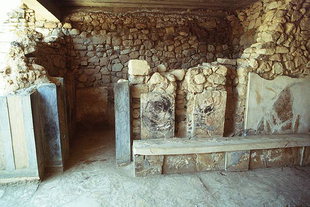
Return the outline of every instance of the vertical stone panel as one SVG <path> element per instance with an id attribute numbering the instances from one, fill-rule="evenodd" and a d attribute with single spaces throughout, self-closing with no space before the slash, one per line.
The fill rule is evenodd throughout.
<path id="1" fill-rule="evenodd" d="M 169 138 L 174 137 L 175 127 L 175 101 L 174 97 L 168 94 L 162 94 L 155 92 L 141 94 L 141 107 L 140 105 L 141 110 L 140 114 L 141 118 L 141 139 L 164 138 Z"/>
<path id="2" fill-rule="evenodd" d="M 214 136 L 223 136 L 224 130 L 225 117 L 226 101 L 226 91 L 218 91 L 208 90 L 204 92 L 196 95 L 195 94 L 194 101 L 193 111 L 191 115 L 192 117 L 192 125 L 190 133 L 190 137 L 197 137 L 202 138 Z"/>
<path id="3" fill-rule="evenodd" d="M 130 121 L 131 123 L 130 112 L 130 97 L 129 82 L 127 81 L 117 82 L 114 86 L 115 104 L 115 125 L 116 147 L 116 163 L 120 165 L 121 164 L 125 164 L 130 163 L 131 159 L 131 126 Z"/>
<path id="4" fill-rule="evenodd" d="M 19 95 L 17 95 L 7 96 L 9 113 L 10 124 L 12 136 L 12 144 L 14 155 L 15 168 L 18 169 L 28 168 L 29 166 L 29 159 L 27 151 L 26 134 L 26 130 L 29 130 L 26 128 L 26 124 L 29 124 L 24 122 L 24 110 L 31 110 L 25 107 L 27 106 L 23 106 L 23 97 Z"/>
<path id="5" fill-rule="evenodd" d="M 166 155 L 164 159 L 163 169 L 163 173 L 165 174 L 176 173 L 190 173 L 195 172 L 197 171 L 196 164 L 196 158 L 197 156 L 193 154 L 189 154 L 191 155 Z"/>
<path id="6" fill-rule="evenodd" d="M 38 93 L 32 87 L 32 89 L 21 91 L 16 94 L 7 96 L 7 101 L 5 104 L 4 98 L 0 98 L 1 110 L 0 116 L 1 120 L 1 124 L 0 129 L 5 129 L 1 131 L 1 135 L 5 135 L 5 137 L 1 137 L 0 139 L 5 141 L 3 150 L 6 164 L 5 169 L 0 171 L 0 178 L 3 179 L 32 177 L 30 178 L 38 178 L 42 177 L 44 170 L 44 158 L 42 146 L 42 140 L 41 115 L 39 106 Z"/>
<path id="7" fill-rule="evenodd" d="M 310 109 L 309 105 L 310 99 L 310 78 L 292 78 L 285 76 L 278 77 L 273 80 L 267 80 L 262 78 L 258 75 L 250 72 L 249 76 L 248 91 L 246 107 L 245 124 L 245 130 L 249 131 L 256 134 L 277 134 L 300 133 L 308 133 L 310 129 Z"/>
<path id="8" fill-rule="evenodd" d="M 7 99 L 6 97 L 0 96 L 0 170 L 14 170 L 15 168 L 14 156 L 12 146 L 12 138 L 10 124 L 9 113 Z"/>
<path id="9" fill-rule="evenodd" d="M 40 103 L 40 108 L 42 119 L 43 134 L 44 144 L 44 148 L 46 167 L 51 168 L 58 168 L 56 167 L 63 168 L 62 145 L 62 136 L 60 124 L 60 113 L 58 105 L 57 88 L 55 84 L 49 83 L 51 84 L 42 84 L 38 86 L 39 97 Z"/>

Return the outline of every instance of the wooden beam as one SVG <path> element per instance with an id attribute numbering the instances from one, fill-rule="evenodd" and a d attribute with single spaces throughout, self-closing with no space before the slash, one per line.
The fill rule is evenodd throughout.
<path id="1" fill-rule="evenodd" d="M 241 1 L 231 0 L 186 0 L 187 1 L 181 0 L 165 0 L 167 1 L 161 0 L 64 0 L 62 2 L 63 6 L 76 7 L 125 7 L 132 8 L 130 7 L 141 8 L 198 8 L 202 8 L 206 9 L 211 8 L 227 9 L 231 9 L 243 7 L 249 5 L 255 1 L 253 0 L 245 0 Z"/>

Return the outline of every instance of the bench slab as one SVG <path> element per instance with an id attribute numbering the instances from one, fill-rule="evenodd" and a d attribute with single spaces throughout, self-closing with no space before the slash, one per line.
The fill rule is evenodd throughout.
<path id="1" fill-rule="evenodd" d="M 189 154 L 203 153 L 224 152 L 237 151 L 250 150 L 267 149 L 282 148 L 299 147 L 310 146 L 310 134 L 288 134 L 286 135 L 274 135 L 238 137 L 228 137 L 206 138 L 193 139 L 183 138 L 161 139 L 134 140 L 133 145 L 133 154 L 144 155 L 166 155 Z"/>
<path id="2" fill-rule="evenodd" d="M 298 165 L 302 166 L 310 164 L 310 134 L 288 134 L 286 135 L 273 135 L 259 136 L 237 137 L 225 137 L 207 138 L 193 139 L 183 138 L 161 139 L 137 140 L 133 141 L 133 151 L 136 176 L 146 176 L 159 174 L 182 173 L 222 170 L 231 171 L 245 171 L 251 169 L 274 167 L 294 166 Z"/>

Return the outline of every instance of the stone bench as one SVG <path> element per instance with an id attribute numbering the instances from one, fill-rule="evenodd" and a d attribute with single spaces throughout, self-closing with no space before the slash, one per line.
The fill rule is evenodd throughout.
<path id="1" fill-rule="evenodd" d="M 135 167 L 135 176 L 142 176 L 158 174 L 181 173 L 196 172 L 216 170 L 239 171 L 244 171 L 250 169 L 269 167 L 279 167 L 301 165 L 310 165 L 310 134 L 289 134 L 287 135 L 275 135 L 236 137 L 227 137 L 207 138 L 191 139 L 183 138 L 161 139 L 135 140 L 133 143 L 133 152 Z"/>

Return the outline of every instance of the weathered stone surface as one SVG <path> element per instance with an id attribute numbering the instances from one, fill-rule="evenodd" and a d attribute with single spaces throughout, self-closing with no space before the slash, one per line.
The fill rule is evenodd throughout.
<path id="1" fill-rule="evenodd" d="M 300 164 L 300 148 L 284 148 L 280 149 L 260 150 L 255 150 L 251 151 L 250 160 L 250 169 L 264 168 L 269 167 L 278 167 L 295 166 Z"/>
<path id="2" fill-rule="evenodd" d="M 192 128 L 189 132 L 191 137 L 201 137 L 206 138 L 204 137 L 219 136 L 223 136 L 224 128 L 225 115 L 226 105 L 226 91 L 219 91 L 207 90 L 202 93 L 195 95 L 194 100 L 193 111 L 191 115 L 192 124 Z"/>
<path id="3" fill-rule="evenodd" d="M 112 71 L 113 71 L 117 72 L 122 70 L 123 69 L 123 65 L 120 63 L 116 63 L 118 64 L 114 64 L 112 67 Z"/>
<path id="4" fill-rule="evenodd" d="M 162 172 L 164 156 L 150 156 L 136 155 L 134 156 L 135 170 L 135 176 L 141 177 L 145 176 L 162 174 Z"/>
<path id="5" fill-rule="evenodd" d="M 155 92 L 149 93 L 141 94 L 141 139 L 160 138 L 169 138 L 174 136 L 175 126 L 175 100 L 171 95 L 167 94 L 160 94 Z"/>
<path id="6" fill-rule="evenodd" d="M 310 166 L 310 147 L 305 147 L 303 156 L 303 160 L 302 165 L 305 166 Z"/>
<path id="7" fill-rule="evenodd" d="M 32 88 L 32 90 L 18 91 L 18 94 L 16 94 L 4 97 L 0 97 L 0 104 L 1 108 L 0 117 L 0 142 L 2 158 L 3 163 L 0 170 L 0 179 L 22 179 L 27 178 L 38 179 L 42 178 L 44 171 L 44 159 L 42 143 L 42 134 L 40 112 L 38 94 L 36 90 Z"/>
<path id="8" fill-rule="evenodd" d="M 224 170 L 225 166 L 225 153 L 219 152 L 221 153 L 211 153 L 201 154 L 197 154 L 197 171 L 200 172 L 205 171 L 209 171 Z"/>
<path id="9" fill-rule="evenodd" d="M 234 152 L 226 152 L 226 170 L 229 171 L 246 171 L 249 169 L 250 155 L 250 151 L 238 151 Z"/>
<path id="10" fill-rule="evenodd" d="M 185 70 L 183 69 L 176 69 L 178 70 L 173 70 L 169 72 L 171 74 L 175 76 L 176 78 L 176 80 L 181 81 L 184 79 L 185 74 Z"/>
<path id="11" fill-rule="evenodd" d="M 192 154 L 194 155 L 169 155 L 165 156 L 163 167 L 163 172 L 164 174 L 177 173 L 189 173 L 196 172 L 196 155 Z"/>
<path id="12" fill-rule="evenodd" d="M 65 105 L 64 94 L 59 90 L 63 90 L 59 85 L 57 89 L 57 85 L 51 83 L 49 84 L 40 84 L 37 88 L 39 94 L 40 110 L 42 121 L 41 119 L 43 130 L 42 128 L 44 142 L 43 143 L 44 150 L 45 166 L 48 168 L 58 168 L 63 169 L 65 165 L 65 156 L 69 146 L 68 144 L 69 140 L 67 132 L 67 126 L 66 119 L 66 115 L 63 110 L 65 110 Z"/>
<path id="13" fill-rule="evenodd" d="M 229 59 L 221 58 L 217 58 L 217 62 L 221 64 L 228 65 L 236 65 L 237 63 L 236 59 Z"/>
<path id="14" fill-rule="evenodd" d="M 145 75 L 149 75 L 150 71 L 150 67 L 147 62 L 148 61 L 142 60 L 129 60 L 128 69 L 128 73 L 131 75 L 138 75 L 142 76 Z"/>
<path id="15" fill-rule="evenodd" d="M 115 117 L 115 126 L 116 148 L 116 162 L 118 165 L 130 163 L 131 159 L 131 126 L 130 121 L 131 123 L 130 112 L 130 98 L 129 81 L 120 81 L 114 85 Z"/>
<path id="16" fill-rule="evenodd" d="M 287 77 L 285 76 L 279 77 L 274 80 L 266 80 L 253 73 L 249 74 L 248 94 L 246 106 L 245 129 L 261 134 L 280 133 L 308 133 L 310 128 L 310 109 L 308 106 L 310 102 L 310 82 L 309 78 L 299 78 L 301 79 Z"/>

